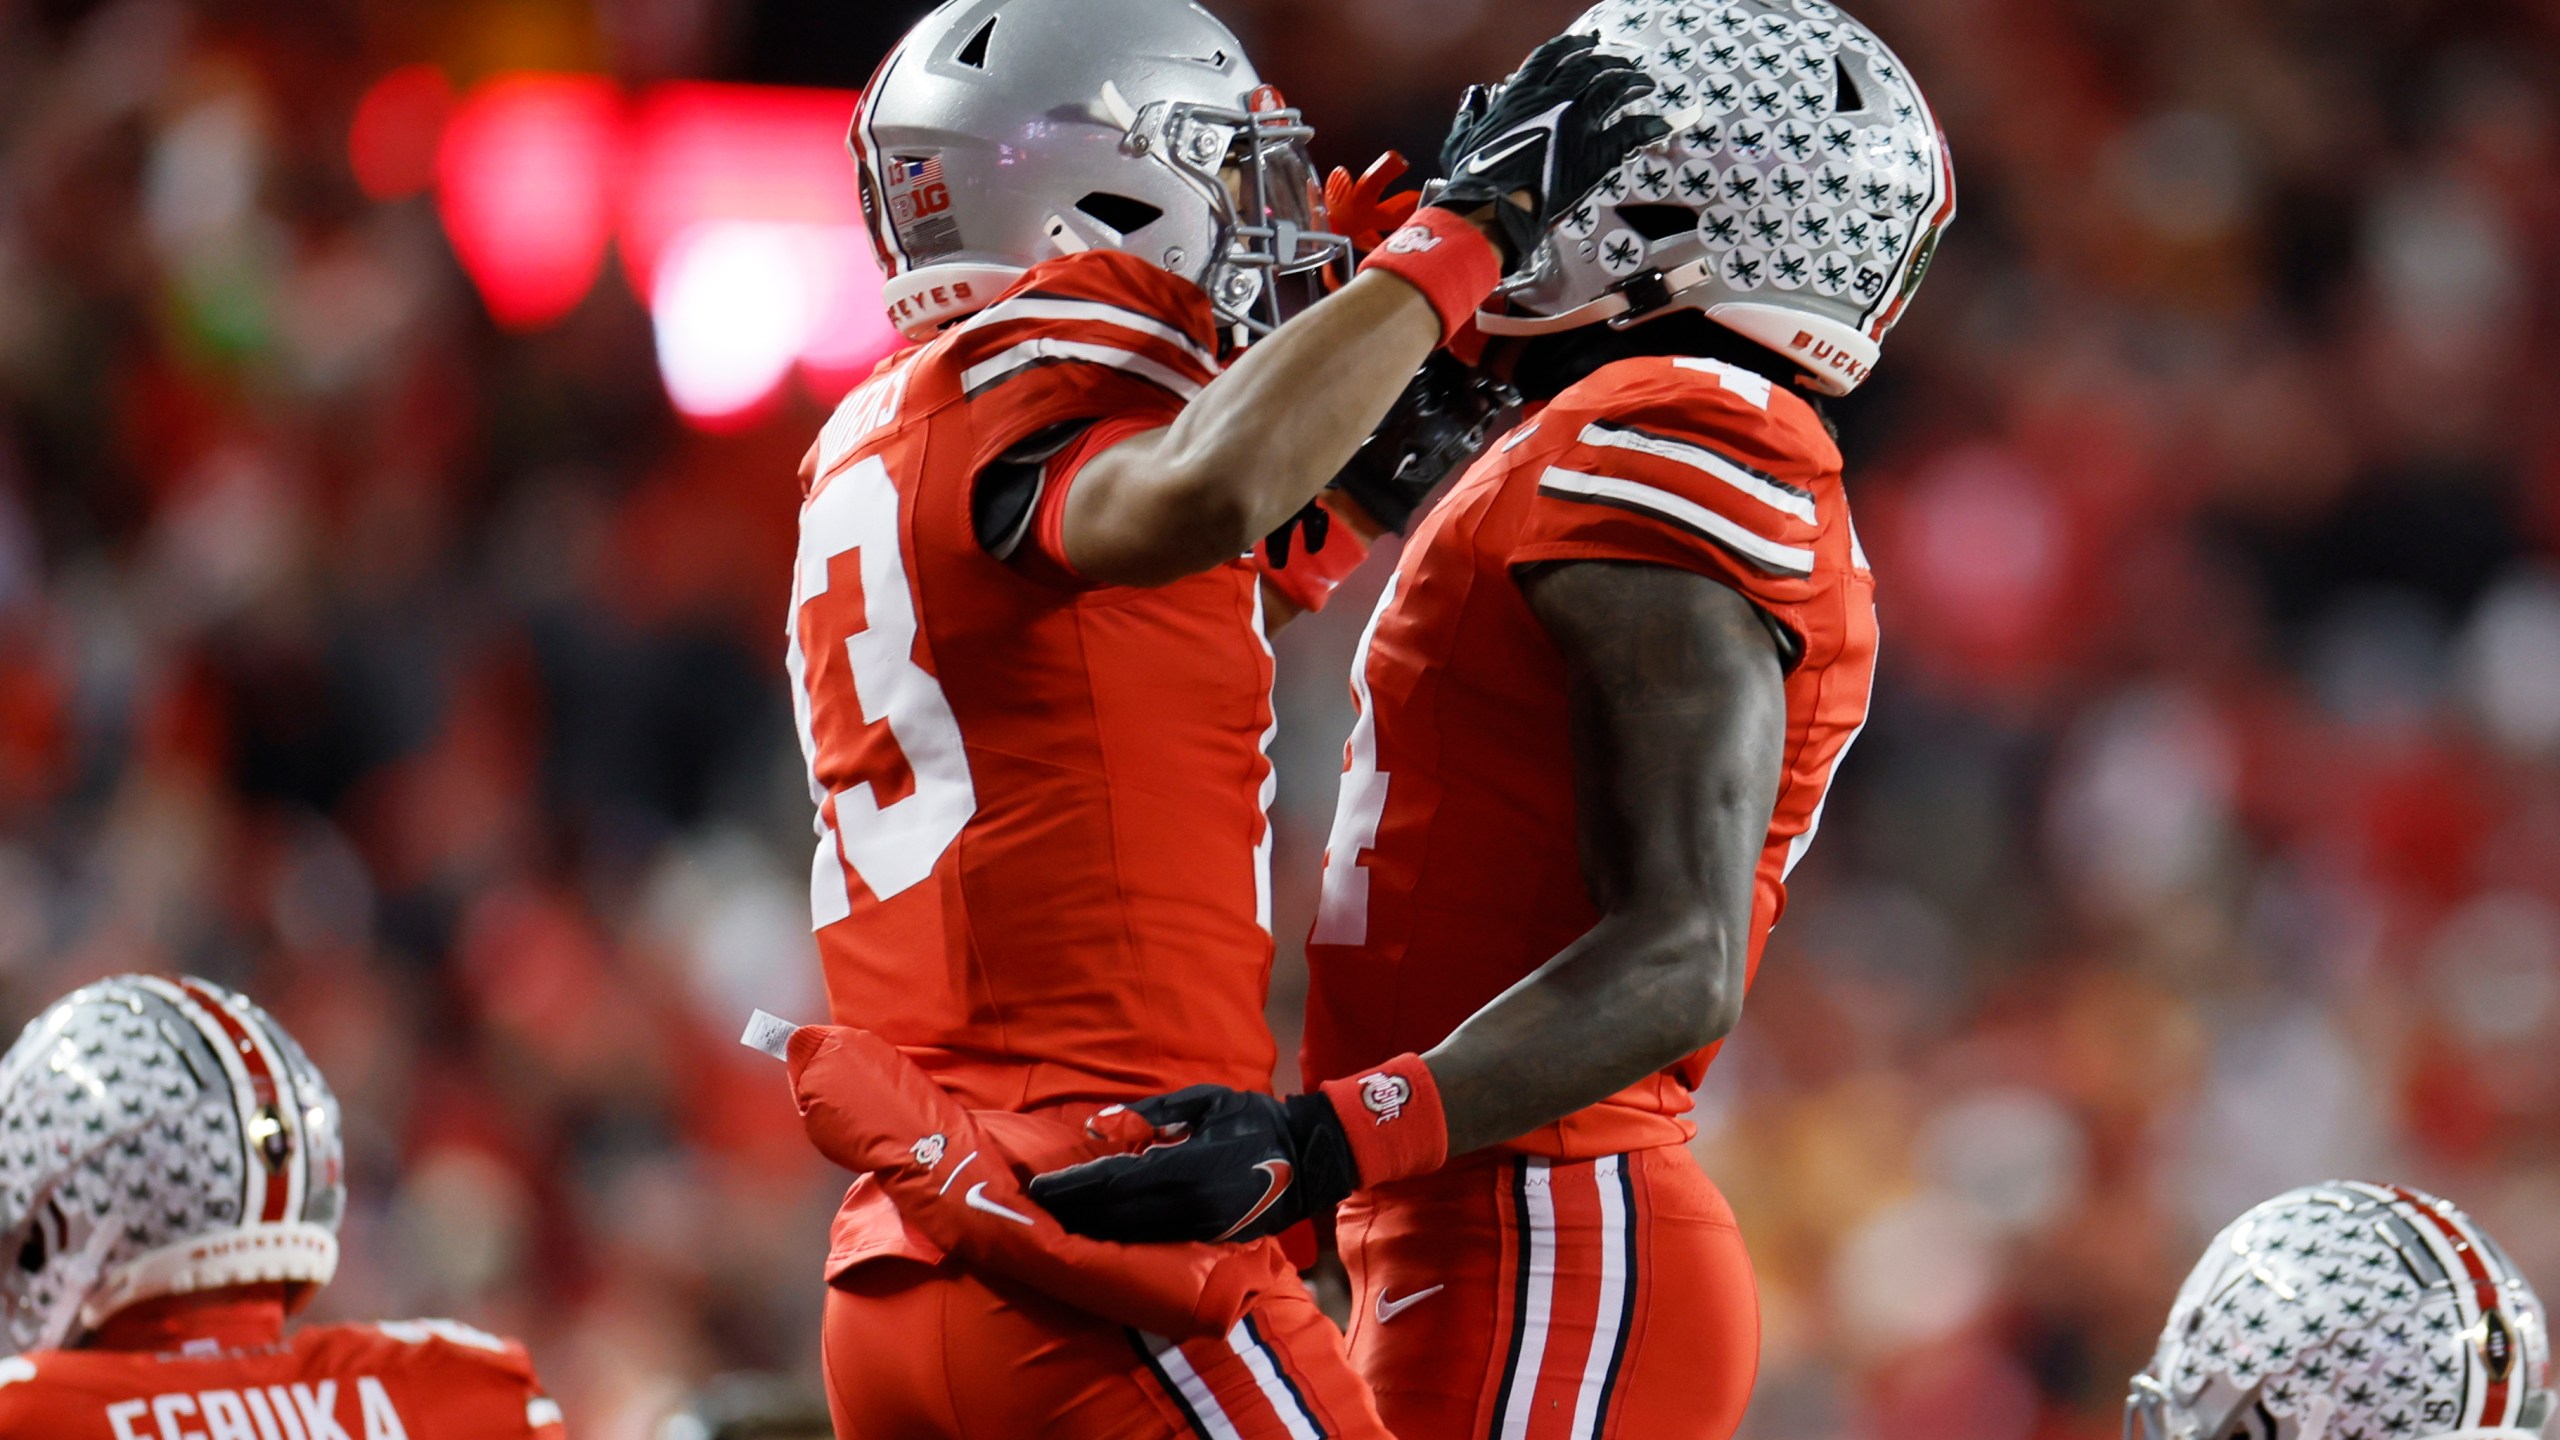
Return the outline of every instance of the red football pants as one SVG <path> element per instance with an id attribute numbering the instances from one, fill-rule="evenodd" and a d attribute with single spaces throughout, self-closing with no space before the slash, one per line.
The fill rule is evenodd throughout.
<path id="1" fill-rule="evenodd" d="M 1518 1157 L 1462 1166 L 1355 1196 L 1338 1214 L 1338 1242 L 1355 1291 L 1350 1350 L 1390 1430 L 1403 1440 L 1727 1440 L 1740 1424 L 1759 1363 L 1759 1316 L 1753 1271 L 1727 1202 L 1684 1148 L 1667 1147 L 1573 1163 Z"/>
<path id="2" fill-rule="evenodd" d="M 823 1318 L 825 1379 L 838 1440 L 1321 1440 L 1391 1440 L 1348 1358 L 1341 1335 L 1300 1286 L 1264 1295 L 1227 1335 L 1175 1345 L 1110 1323 L 1006 1281 L 977 1275 L 960 1266 L 889 1260 L 859 1266 L 832 1282 Z"/>

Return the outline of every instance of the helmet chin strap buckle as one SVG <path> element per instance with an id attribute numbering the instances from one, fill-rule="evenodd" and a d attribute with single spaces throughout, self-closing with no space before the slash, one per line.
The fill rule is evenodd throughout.
<path id="1" fill-rule="evenodd" d="M 1609 293 L 1621 298 L 1626 307 L 1607 322 L 1614 328 L 1627 328 L 1672 304 L 1673 294 L 1659 268 L 1647 268 L 1612 286 Z"/>
<path id="2" fill-rule="evenodd" d="M 1708 262 L 1702 260 L 1676 267 L 1668 272 L 1651 266 L 1611 286 L 1603 299 L 1614 299 L 1620 308 L 1607 315 L 1607 322 L 1614 330 L 1629 328 L 1675 305 L 1682 294 L 1705 278 L 1711 268 Z"/>

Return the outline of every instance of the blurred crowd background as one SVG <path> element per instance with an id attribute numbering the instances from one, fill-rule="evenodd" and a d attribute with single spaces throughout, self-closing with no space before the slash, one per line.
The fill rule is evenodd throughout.
<path id="1" fill-rule="evenodd" d="M 2560 385 L 2560 9 L 2537 0 L 1869 0 L 1858 8 L 1913 64 L 1954 141 L 1964 213 L 1874 382 L 1837 412 L 1887 635 L 1877 702 L 1734 1042 L 1703 1096 L 1698 1153 L 1735 1202 L 1759 1267 L 1767 1335 L 1750 1440 L 2021 1440 L 2114 1435 L 2121 1394 L 2203 1239 L 2246 1203 L 2330 1174 L 2399 1179 L 2460 1198 L 2560 1297 Z M 733 1040 L 749 1007 L 819 1013 L 805 908 L 807 814 L 779 663 L 799 457 L 826 406 L 796 389 L 737 424 L 689 426 L 668 403 L 641 297 L 610 275 L 552 323 L 499 327 L 428 198 L 374 199 L 349 162 L 358 99 L 400 66 L 434 66 L 457 92 L 515 70 L 854 88 L 922 5 L 914 0 L 0 0 L 0 1024 L 98 973 L 179 967 L 245 985 L 299 1033 L 346 1099 L 354 1163 L 348 1261 L 322 1315 L 450 1314 L 526 1337 L 582 1440 L 642 1440 L 685 1389 L 726 1371 L 814 1375 L 818 1256 L 839 1181 L 803 1149 L 776 1072 Z M 1389 144 L 1428 163 L 1459 85 L 1496 76 L 1576 12 L 1560 0 L 1214 0 L 1320 132 L 1319 159 L 1356 168 Z M 1282 639 L 1280 1034 L 1295 1038 L 1302 936 L 1348 717 L 1343 674 L 1367 596 L 1356 591 Z"/>

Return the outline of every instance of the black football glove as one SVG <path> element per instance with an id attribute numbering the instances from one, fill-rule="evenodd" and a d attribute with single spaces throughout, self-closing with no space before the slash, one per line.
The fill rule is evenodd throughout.
<path id="1" fill-rule="evenodd" d="M 1430 356 L 1368 440 L 1330 484 L 1353 499 L 1378 524 L 1403 534 L 1424 500 L 1450 474 L 1471 462 L 1491 438 L 1515 417 L 1522 398 L 1511 385 L 1469 367 L 1443 350 Z"/>
<path id="2" fill-rule="evenodd" d="M 1274 568 L 1286 568 L 1291 554 L 1293 538 L 1302 536 L 1304 553 L 1311 556 L 1322 552 L 1329 537 L 1332 517 L 1320 504 L 1311 501 L 1264 539 L 1264 547 L 1270 563 Z"/>
<path id="3" fill-rule="evenodd" d="M 1107 1157 L 1035 1177 L 1029 1192 L 1067 1230 L 1094 1238 L 1127 1243 L 1186 1241 L 1242 1242 L 1274 1235 L 1348 1197 L 1358 1182 L 1347 1139 L 1332 1102 L 1318 1093 L 1282 1099 L 1215 1086 L 1198 1086 L 1135 1103 L 1130 1110 L 1155 1127 L 1160 1142 L 1139 1153 Z"/>
<path id="4" fill-rule="evenodd" d="M 1463 99 L 1441 156 L 1445 182 L 1430 203 L 1465 214 L 1493 205 L 1505 243 L 1506 271 L 1535 248 L 1550 222 L 1582 199 L 1629 156 L 1671 133 L 1667 122 L 1655 115 L 1630 115 L 1612 120 L 1626 105 L 1654 91 L 1656 83 L 1628 57 L 1599 52 L 1597 33 L 1562 35 L 1539 47 L 1508 80 L 1493 88 L 1471 87 Z"/>

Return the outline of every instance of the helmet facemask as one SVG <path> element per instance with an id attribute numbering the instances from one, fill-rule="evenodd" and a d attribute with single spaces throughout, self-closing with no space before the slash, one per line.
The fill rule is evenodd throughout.
<path id="1" fill-rule="evenodd" d="M 1166 268 L 1197 278 L 1222 322 L 1265 335 L 1287 318 L 1282 280 L 1315 278 L 1329 271 L 1346 280 L 1350 276 L 1351 241 L 1328 230 L 1320 181 L 1307 149 L 1315 131 L 1267 85 L 1250 96 L 1251 109 L 1230 109 L 1190 102 L 1157 102 L 1140 109 L 1130 120 L 1123 150 L 1164 163 L 1198 194 L 1214 216 L 1218 252 L 1205 260 L 1169 252 L 1159 257 Z"/>

